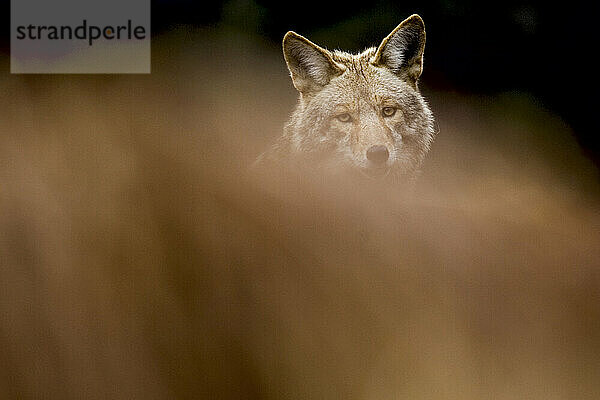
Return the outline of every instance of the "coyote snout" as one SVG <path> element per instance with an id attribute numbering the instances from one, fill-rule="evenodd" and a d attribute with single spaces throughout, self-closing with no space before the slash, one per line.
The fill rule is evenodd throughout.
<path id="1" fill-rule="evenodd" d="M 369 148 L 366 153 L 367 159 L 372 162 L 376 166 L 380 166 L 386 163 L 389 157 L 389 151 L 387 147 L 383 145 L 377 145 Z"/>
<path id="2" fill-rule="evenodd" d="M 370 48 L 358 54 L 326 50 L 294 32 L 288 32 L 283 39 L 283 52 L 294 85 L 300 95 L 298 105 L 285 129 L 283 135 L 274 147 L 258 159 L 287 160 L 297 155 L 310 155 L 309 159 L 324 165 L 358 170 L 372 177 L 392 176 L 412 180 L 417 173 L 434 137 L 432 113 L 419 92 L 417 83 L 422 71 L 425 36 L 424 23 L 418 15 L 413 15 L 404 21 L 385 38 L 377 48 Z"/>

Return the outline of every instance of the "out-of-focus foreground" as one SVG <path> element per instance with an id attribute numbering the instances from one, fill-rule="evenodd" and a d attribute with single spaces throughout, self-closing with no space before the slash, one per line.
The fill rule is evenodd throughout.
<path id="1" fill-rule="evenodd" d="M 490 99 L 422 89 L 432 105 L 439 131 L 415 196 L 409 199 L 396 187 L 376 181 L 350 182 L 296 169 L 248 171 L 252 159 L 279 134 L 296 98 L 278 49 L 268 44 L 240 42 L 234 35 L 180 32 L 154 43 L 152 76 L 1 76 L 3 91 L 0 110 L 0 398 L 95 399 L 118 398 L 295 399 L 597 399 L 600 395 L 600 242 L 597 171 L 580 153 L 567 126 L 523 94 L 511 93 Z"/>

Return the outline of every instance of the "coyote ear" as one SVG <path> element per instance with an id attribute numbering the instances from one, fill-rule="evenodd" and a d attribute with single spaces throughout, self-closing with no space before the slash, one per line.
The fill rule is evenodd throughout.
<path id="1" fill-rule="evenodd" d="M 284 36 L 283 43 L 283 49 L 284 57 L 291 75 L 292 80 L 295 87 L 299 92 L 304 93 L 319 90 L 330 82 L 332 78 L 342 73 L 344 68 L 333 60 L 330 52 L 318 46 L 302 36 L 294 32 L 290 31 Z"/>
<path id="2" fill-rule="evenodd" d="M 378 48 L 375 55 L 372 60 L 373 65 L 387 67 L 393 72 L 410 83 L 414 86 L 422 71 L 425 42 L 425 27 L 422 19 L 419 15 L 414 14 L 399 24 L 382 42 Z"/>

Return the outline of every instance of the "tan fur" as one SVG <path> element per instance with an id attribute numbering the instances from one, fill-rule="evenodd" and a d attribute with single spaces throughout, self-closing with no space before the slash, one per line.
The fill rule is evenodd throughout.
<path id="1" fill-rule="evenodd" d="M 284 56 L 294 85 L 300 94 L 299 102 L 284 130 L 283 135 L 271 149 L 259 157 L 259 161 L 268 159 L 286 162 L 301 156 L 320 168 L 339 170 L 357 170 L 373 177 L 391 176 L 404 180 L 413 180 L 434 139 L 433 116 L 427 104 L 419 92 L 417 82 L 422 70 L 425 33 L 423 21 L 417 14 L 405 20 L 384 39 L 378 48 L 370 48 L 358 54 L 326 50 L 294 32 L 288 32 L 283 39 Z M 389 156 L 385 163 L 376 165 L 367 158 L 367 151 L 374 146 L 386 146 Z M 384 110 L 393 110 L 393 115 L 385 115 Z"/>

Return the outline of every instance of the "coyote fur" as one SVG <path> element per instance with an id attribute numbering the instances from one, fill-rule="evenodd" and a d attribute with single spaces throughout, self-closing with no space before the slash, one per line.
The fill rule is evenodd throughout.
<path id="1" fill-rule="evenodd" d="M 283 51 L 293 84 L 299 93 L 299 101 L 282 135 L 273 146 L 258 158 L 259 163 L 266 160 L 287 161 L 300 155 L 322 167 L 359 171 L 371 177 L 393 176 L 400 179 L 414 180 L 434 138 L 433 115 L 419 91 L 417 83 L 422 71 L 425 40 L 424 22 L 416 13 L 400 23 L 381 43 L 378 48 L 369 48 L 358 54 L 326 50 L 291 30 L 283 38 Z"/>

